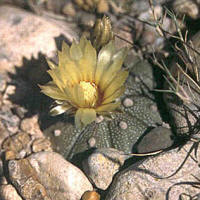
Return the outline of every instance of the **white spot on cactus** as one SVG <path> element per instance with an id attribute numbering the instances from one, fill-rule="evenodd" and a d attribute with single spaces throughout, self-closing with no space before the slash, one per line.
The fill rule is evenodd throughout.
<path id="1" fill-rule="evenodd" d="M 89 148 L 90 147 L 92 147 L 90 148 L 95 147 L 96 143 L 96 139 L 93 137 L 91 137 L 88 141 Z"/>
<path id="2" fill-rule="evenodd" d="M 56 136 L 56 137 L 61 135 L 61 130 L 57 129 L 55 130 L 54 131 L 54 136 Z"/>
<path id="3" fill-rule="evenodd" d="M 133 106 L 133 102 L 132 99 L 128 98 L 127 98 L 123 101 L 123 105 L 126 107 L 130 107 Z"/>
<path id="4" fill-rule="evenodd" d="M 104 119 L 105 118 L 101 115 L 96 118 L 96 123 L 99 123 L 103 121 Z"/>
<path id="5" fill-rule="evenodd" d="M 138 78 L 136 75 L 135 80 L 136 83 L 140 82 L 139 76 Z"/>
<path id="6" fill-rule="evenodd" d="M 126 122 L 122 121 L 119 123 L 120 128 L 124 130 L 127 129 L 128 126 Z"/>
<path id="7" fill-rule="evenodd" d="M 153 112 L 157 112 L 157 106 L 153 104 L 151 106 L 150 104 L 150 108 Z"/>

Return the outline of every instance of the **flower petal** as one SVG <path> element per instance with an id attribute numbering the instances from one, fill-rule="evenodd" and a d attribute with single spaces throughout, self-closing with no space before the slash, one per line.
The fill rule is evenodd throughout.
<path id="1" fill-rule="evenodd" d="M 83 53 L 79 45 L 74 41 L 73 41 L 71 46 L 70 49 L 70 56 L 72 60 L 79 60 L 83 55 Z"/>
<path id="2" fill-rule="evenodd" d="M 59 68 L 61 76 L 60 77 L 62 80 L 65 86 L 67 82 L 70 82 L 72 84 L 78 83 L 80 80 L 80 73 L 76 63 L 68 58 L 68 57 L 63 54 L 63 52 L 58 52 L 59 60 Z"/>
<path id="3" fill-rule="evenodd" d="M 102 77 L 102 78 L 99 83 L 99 84 L 101 91 L 105 90 L 110 83 L 117 74 L 121 68 L 125 58 L 127 54 L 127 48 L 124 48 L 122 49 L 114 55 L 112 59 L 113 61 L 111 65 L 109 67 L 105 72 Z"/>
<path id="4" fill-rule="evenodd" d="M 96 63 L 97 57 L 95 47 L 94 49 L 90 42 L 89 40 L 86 44 L 84 52 L 84 59 L 88 61 L 88 65 L 85 66 L 85 69 L 84 69 L 87 74 L 86 75 L 86 80 L 92 82 L 94 79 L 94 75 L 96 68 Z"/>
<path id="5" fill-rule="evenodd" d="M 83 124 L 81 120 L 82 117 L 83 109 L 82 110 L 81 108 L 77 110 L 75 116 L 75 124 L 76 128 L 81 129 L 83 126 Z"/>
<path id="6" fill-rule="evenodd" d="M 69 58 L 70 52 L 70 48 L 67 44 L 67 43 L 63 41 L 62 44 L 62 50 L 63 54 L 67 55 Z"/>
<path id="7" fill-rule="evenodd" d="M 38 86 L 42 89 L 41 92 L 54 99 L 61 100 L 67 100 L 68 97 L 67 97 L 65 93 L 60 90 L 53 82 L 50 82 L 45 85 L 44 86 L 40 85 Z"/>
<path id="8" fill-rule="evenodd" d="M 49 65 L 50 69 L 54 69 L 57 68 L 57 64 L 56 66 L 54 63 L 47 59 L 48 67 Z"/>
<path id="9" fill-rule="evenodd" d="M 117 103 L 110 103 L 102 105 L 95 109 L 97 113 L 111 112 L 115 110 L 117 109 L 115 108 L 117 108 L 120 106 L 120 102 L 115 102 Z"/>
<path id="10" fill-rule="evenodd" d="M 63 82 L 62 82 L 59 68 L 55 68 L 47 71 L 53 80 L 53 82 L 57 85 L 60 90 L 63 90 Z"/>
<path id="11" fill-rule="evenodd" d="M 104 94 L 104 99 L 105 99 L 110 96 L 123 85 L 126 80 L 128 76 L 128 71 L 123 71 L 119 72 L 117 76 L 113 79 L 109 86 L 105 89 Z"/>
<path id="12" fill-rule="evenodd" d="M 50 110 L 50 115 L 53 116 L 59 115 L 62 114 L 71 108 L 73 107 L 70 105 L 58 105 L 56 106 Z"/>
<path id="13" fill-rule="evenodd" d="M 95 83 L 98 84 L 105 70 L 107 70 L 108 66 L 109 66 L 113 55 L 115 50 L 114 42 L 112 41 L 111 40 L 108 44 L 101 49 L 98 55 L 97 66 L 95 74 Z"/>
<path id="14" fill-rule="evenodd" d="M 87 38 L 86 40 L 85 36 L 82 36 L 80 40 L 80 41 L 79 45 L 82 51 L 83 52 L 84 52 L 85 46 L 87 42 Z"/>
<path id="15" fill-rule="evenodd" d="M 71 104 L 75 107 L 77 107 L 78 103 L 77 105 L 78 102 L 76 102 L 75 91 L 74 92 L 74 87 L 67 87 L 67 85 L 64 89 L 64 91 L 66 95 L 68 98 L 68 100 L 70 103 Z"/>
<path id="16" fill-rule="evenodd" d="M 96 117 L 96 113 L 94 109 L 84 108 L 79 108 L 76 113 L 75 116 L 75 124 L 77 128 L 82 128 L 87 125 L 94 121 L 95 121 Z"/>
<path id="17" fill-rule="evenodd" d="M 94 109 L 84 108 L 83 111 L 81 121 L 83 122 L 84 126 L 88 125 L 89 124 L 94 121 L 95 121 L 96 117 L 96 113 Z"/>
<path id="18" fill-rule="evenodd" d="M 74 101 L 75 101 L 78 106 L 79 104 L 79 107 L 84 107 L 85 106 L 84 95 L 83 89 L 81 88 L 79 84 L 77 84 L 73 87 Z"/>
<path id="19" fill-rule="evenodd" d="M 124 92 L 125 90 L 125 86 L 123 86 L 121 87 L 111 95 L 103 100 L 102 104 L 106 104 L 112 102 L 117 98 L 121 96 Z"/>

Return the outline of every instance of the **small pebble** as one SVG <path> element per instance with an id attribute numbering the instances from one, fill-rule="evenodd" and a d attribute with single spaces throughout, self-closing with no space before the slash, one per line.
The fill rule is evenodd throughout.
<path id="1" fill-rule="evenodd" d="M 2 105 L 0 112 L 0 118 L 1 118 L 4 125 L 10 133 L 11 134 L 15 134 L 19 129 L 19 125 L 20 119 L 16 116 L 18 115 L 13 115 L 12 111 L 11 111 L 7 105 L 3 106 Z"/>
<path id="2" fill-rule="evenodd" d="M 82 200 L 100 200 L 100 196 L 97 192 L 93 191 L 86 191 L 83 195 L 81 199 Z"/>
<path id="3" fill-rule="evenodd" d="M 38 123 L 38 116 L 36 115 L 33 116 L 29 118 L 26 118 L 22 120 L 20 126 L 21 130 L 23 130 L 23 131 L 28 133 L 36 138 L 40 138 L 43 137 L 43 134 Z"/>
<path id="4" fill-rule="evenodd" d="M 123 101 L 123 105 L 126 107 L 130 107 L 133 106 L 133 102 L 132 99 L 128 98 L 127 98 Z"/>
<path id="5" fill-rule="evenodd" d="M 74 17 L 76 14 L 75 8 L 74 7 L 72 3 L 73 2 L 67 2 L 64 6 L 62 10 L 63 14 L 65 14 L 65 15 Z"/>
<path id="6" fill-rule="evenodd" d="M 32 151 L 36 153 L 36 152 L 45 151 L 52 151 L 51 143 L 48 139 L 44 138 L 37 138 L 39 139 L 35 139 L 33 142 L 32 147 Z"/>
<path id="7" fill-rule="evenodd" d="M 15 114 L 21 119 L 23 119 L 25 115 L 27 112 L 27 110 L 23 107 L 17 107 L 19 106 L 13 108 Z"/>
<path id="8" fill-rule="evenodd" d="M 3 103 L 6 104 L 12 104 L 12 102 L 10 100 L 10 96 L 14 95 L 16 90 L 16 86 L 12 85 L 8 85 L 3 96 Z"/>
<path id="9" fill-rule="evenodd" d="M 128 126 L 126 122 L 122 121 L 119 123 L 120 128 L 124 130 L 127 129 Z"/>
<path id="10" fill-rule="evenodd" d="M 0 92 L 3 92 L 6 88 L 6 83 L 7 85 L 5 78 L 4 80 L 2 76 L 0 76 Z"/>
<path id="11" fill-rule="evenodd" d="M 8 184 L 8 182 L 5 176 L 1 176 L 0 181 L 0 185 L 4 185 Z"/>

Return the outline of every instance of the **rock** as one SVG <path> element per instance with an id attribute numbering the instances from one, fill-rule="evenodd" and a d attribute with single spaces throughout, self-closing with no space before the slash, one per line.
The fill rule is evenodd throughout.
<path id="1" fill-rule="evenodd" d="M 6 156 L 6 160 L 17 159 L 18 159 L 22 158 L 31 153 L 31 149 L 30 146 L 31 142 L 31 138 L 30 135 L 25 132 L 20 132 L 10 137 L 6 138 L 6 139 L 3 143 L 2 148 L 5 152 L 6 150 L 5 158 Z"/>
<path id="2" fill-rule="evenodd" d="M 9 161 L 8 166 L 11 183 L 14 185 L 18 192 L 23 198 L 23 199 L 30 200 L 36 199 L 41 200 L 50 200 L 47 196 L 47 195 L 46 191 L 44 187 L 38 180 L 37 173 L 36 175 L 35 169 L 33 169 L 28 159 L 22 159 L 20 160 L 13 160 Z"/>
<path id="3" fill-rule="evenodd" d="M 13 108 L 14 113 L 21 119 L 22 119 L 26 116 L 24 115 L 29 111 L 25 108 L 20 106 L 17 106 Z"/>
<path id="4" fill-rule="evenodd" d="M 30 60 L 32 56 L 38 59 L 38 54 L 39 52 L 49 57 L 53 57 L 57 49 L 56 45 L 55 38 L 63 35 L 67 40 L 71 42 L 73 38 L 77 38 L 76 32 L 71 29 L 67 23 L 62 24 L 62 28 L 54 21 L 50 21 L 50 18 L 46 19 L 21 9 L 5 5 L 0 7 L 0 19 L 1 17 L 0 25 L 1 29 L 0 36 L 1 40 L 0 43 L 0 72 L 10 71 L 14 72 L 14 66 L 21 66 L 23 63 L 23 57 Z"/>
<path id="5" fill-rule="evenodd" d="M 0 92 L 4 92 L 4 91 L 6 88 L 7 82 L 5 77 L 1 74 L 0 75 Z"/>
<path id="6" fill-rule="evenodd" d="M 22 199 L 18 194 L 16 190 L 13 186 L 9 184 L 10 185 L 1 185 L 0 190 L 0 194 L 1 200 L 22 200 Z"/>
<path id="7" fill-rule="evenodd" d="M 62 9 L 62 13 L 68 16 L 74 17 L 76 15 L 76 11 L 72 2 L 66 2 L 63 8 Z"/>
<path id="8" fill-rule="evenodd" d="M 195 183 L 199 185 L 199 181 L 195 177 L 199 177 L 199 167 L 196 161 L 200 159 L 199 154 L 200 148 L 197 149 L 197 154 L 193 150 L 192 157 L 188 157 L 186 162 L 179 171 L 178 169 L 186 157 L 193 143 L 189 143 L 182 148 L 178 148 L 154 157 L 150 157 L 147 159 L 138 163 L 134 164 L 127 169 L 118 173 L 114 180 L 105 199 L 108 200 L 128 200 L 132 199 L 143 200 L 147 199 L 152 200 L 165 200 L 166 198 L 175 200 L 176 199 L 180 199 L 183 194 L 194 196 L 199 193 L 199 189 L 195 187 Z"/>
<path id="9" fill-rule="evenodd" d="M 187 15 L 192 18 L 195 19 L 197 19 L 199 16 L 199 6 L 197 2 L 193 2 L 192 0 L 175 0 L 173 3 L 173 8 L 176 14 L 182 15 L 181 16 L 181 17 L 185 15 Z"/>
<path id="10" fill-rule="evenodd" d="M 2 147 L 2 144 L 4 140 L 8 137 L 9 137 L 9 133 L 6 129 L 3 123 L 2 124 L 2 120 L 0 120 L 0 147 Z"/>
<path id="11" fill-rule="evenodd" d="M 14 84 L 10 84 L 7 86 L 3 96 L 3 103 L 6 105 L 10 105 L 8 106 L 13 107 L 14 102 L 15 103 L 19 103 L 23 101 L 26 96 L 27 92 L 31 89 L 27 87 L 27 82 L 26 82 L 22 80 L 16 80 L 18 81 L 13 81 Z"/>
<path id="12" fill-rule="evenodd" d="M 36 153 L 36 152 L 45 151 L 53 151 L 51 145 L 51 143 L 48 139 L 44 138 L 37 138 L 39 139 L 35 139 L 33 142 L 32 147 L 32 151 Z"/>
<path id="13" fill-rule="evenodd" d="M 95 185 L 100 189 L 106 190 L 112 181 L 112 179 L 115 173 L 117 173 L 119 169 L 123 164 L 127 156 L 124 155 L 124 153 L 115 149 L 107 148 L 103 148 L 105 149 L 98 149 L 93 153 L 85 160 L 83 162 L 83 167 L 84 171 L 88 177 L 92 180 Z"/>
<path id="14" fill-rule="evenodd" d="M 170 129 L 160 126 L 161 127 L 157 127 L 151 130 L 150 132 L 146 133 L 137 146 L 137 149 L 138 153 L 144 153 L 156 151 L 163 149 L 165 149 L 171 146 L 172 146 L 173 142 L 173 137 L 174 137 Z"/>
<path id="15" fill-rule="evenodd" d="M 0 114 L 0 119 L 2 120 L 3 124 L 5 127 L 10 133 L 11 134 L 15 134 L 19 129 L 19 124 L 20 120 L 18 116 L 13 114 L 10 108 L 6 105 L 5 105 L 1 107 Z"/>
<path id="16" fill-rule="evenodd" d="M 57 200 L 65 199 L 66 200 L 79 200 L 84 192 L 93 189 L 92 186 L 81 170 L 74 166 L 57 153 L 49 152 L 40 152 L 32 155 L 25 159 L 19 160 L 11 160 L 8 165 L 11 183 L 15 186 L 17 190 L 24 199 L 37 200 L 43 199 L 48 200 L 52 199 Z"/>
<path id="17" fill-rule="evenodd" d="M 81 199 L 82 200 L 100 200 L 100 195 L 95 191 L 86 191 L 83 195 Z"/>
<path id="18" fill-rule="evenodd" d="M 40 138 L 44 137 L 42 132 L 39 126 L 38 121 L 38 116 L 36 115 L 33 116 L 29 118 L 26 118 L 22 120 L 20 126 L 21 130 L 23 130 L 23 131 L 28 133 L 34 137 L 35 138 Z"/>

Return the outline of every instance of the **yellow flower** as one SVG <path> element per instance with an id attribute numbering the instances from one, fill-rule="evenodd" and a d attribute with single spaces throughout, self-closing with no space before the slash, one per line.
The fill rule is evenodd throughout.
<path id="1" fill-rule="evenodd" d="M 50 110 L 51 115 L 56 115 L 61 114 L 67 111 L 69 113 L 75 114 L 75 121 L 76 127 L 81 128 L 96 120 L 96 114 L 102 114 L 102 115 L 115 110 L 120 106 L 120 102 L 116 102 L 116 98 L 120 97 L 123 93 L 125 88 L 124 83 L 128 76 L 128 72 L 122 69 L 122 65 L 127 53 L 127 49 L 125 48 L 116 51 L 114 44 L 114 41 L 111 41 L 99 51 L 98 56 L 95 49 L 88 40 L 82 37 L 79 43 L 73 42 L 70 48 L 66 43 L 63 42 L 62 51 L 58 51 L 59 62 L 58 66 L 48 60 L 49 68 L 48 72 L 53 80 L 40 87 L 43 93 L 56 100 L 56 106 Z"/>

